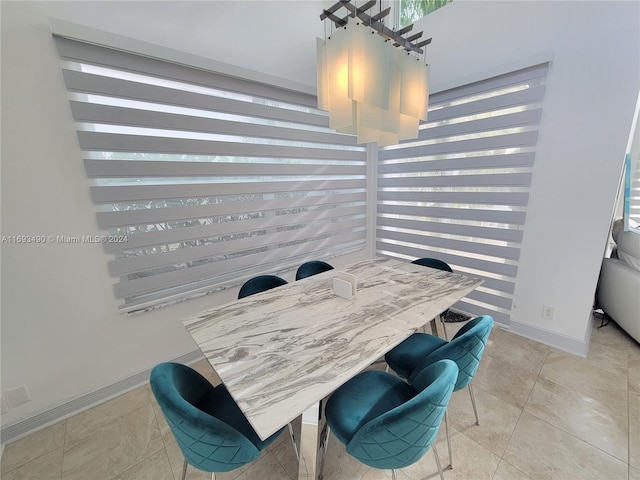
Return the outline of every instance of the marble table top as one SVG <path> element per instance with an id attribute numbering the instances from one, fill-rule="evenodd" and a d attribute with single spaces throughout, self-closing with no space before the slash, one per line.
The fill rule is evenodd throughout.
<path id="1" fill-rule="evenodd" d="M 329 271 L 252 296 L 206 310 L 183 320 L 185 326 L 260 437 L 265 439 L 333 391 L 482 283 L 480 279 L 433 269 L 398 260 L 380 257 L 352 264 L 341 270 L 357 277 L 357 293 L 350 301 L 333 294 L 333 280 L 337 275 L 337 270 Z"/>

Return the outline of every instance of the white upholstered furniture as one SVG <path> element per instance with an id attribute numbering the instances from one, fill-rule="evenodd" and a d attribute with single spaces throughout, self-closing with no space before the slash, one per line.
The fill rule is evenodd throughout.
<path id="1" fill-rule="evenodd" d="M 598 306 L 635 340 L 640 342 L 640 228 L 635 225 L 628 231 L 623 231 L 622 221 L 616 221 L 612 233 L 613 238 L 616 243 L 617 258 L 605 258 L 602 265 L 598 293 Z"/>

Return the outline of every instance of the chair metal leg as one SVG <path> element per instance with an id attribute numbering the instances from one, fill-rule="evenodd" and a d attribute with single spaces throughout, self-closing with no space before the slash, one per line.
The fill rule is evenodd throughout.
<path id="1" fill-rule="evenodd" d="M 288 426 L 290 437 L 293 447 L 296 458 L 299 463 L 299 459 L 300 461 L 298 449 L 296 444 L 292 425 L 293 424 L 289 423 Z"/>
<path id="2" fill-rule="evenodd" d="M 468 387 L 475 416 L 476 420 L 476 425 L 479 425 L 479 419 L 474 395 L 473 390 L 471 384 L 469 384 Z"/>
<path id="3" fill-rule="evenodd" d="M 445 340 L 449 341 L 447 332 L 446 328 L 446 324 L 444 316 L 441 314 L 440 313 L 439 317 L 441 321 L 443 329 L 443 332 Z"/>
<path id="4" fill-rule="evenodd" d="M 440 460 L 435 445 L 435 441 L 431 446 L 431 447 L 433 451 L 439 475 L 441 480 L 444 480 L 443 472 L 441 466 Z"/>
<path id="5" fill-rule="evenodd" d="M 323 479 L 323 470 L 326 454 L 328 448 L 328 444 L 330 435 L 330 429 L 328 425 L 327 426 L 327 432 L 325 440 L 324 447 L 322 451 L 322 454 L 321 461 L 319 469 L 318 478 L 321 480 Z"/>
<path id="6" fill-rule="evenodd" d="M 451 439 L 449 422 L 448 415 L 448 414 L 445 410 L 444 420 L 445 418 L 445 425 L 447 441 L 449 456 L 449 464 L 448 468 L 451 469 L 453 468 L 452 454 Z"/>
<path id="7" fill-rule="evenodd" d="M 186 457 L 184 460 L 182 472 L 181 480 L 185 480 L 187 467 L 187 462 Z"/>
<path id="8" fill-rule="evenodd" d="M 212 472 L 211 476 L 211 480 L 215 480 L 216 477 L 215 472 Z"/>
<path id="9" fill-rule="evenodd" d="M 395 470 L 393 469 L 391 470 L 392 474 L 392 480 L 397 480 L 397 476 Z"/>

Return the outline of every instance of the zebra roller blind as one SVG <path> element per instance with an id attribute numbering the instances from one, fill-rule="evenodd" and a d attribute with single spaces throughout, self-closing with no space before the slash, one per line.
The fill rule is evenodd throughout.
<path id="1" fill-rule="evenodd" d="M 470 274 L 484 279 L 484 284 L 453 307 L 473 315 L 492 314 L 497 322 L 508 324 L 509 320 L 527 205 L 548 67 L 546 63 L 431 95 L 428 122 L 421 126 L 420 136 L 417 140 L 379 150 L 377 209 L 377 250 L 379 254 L 412 260 L 421 257 L 434 257 L 448 262 L 455 272 Z"/>
<path id="2" fill-rule="evenodd" d="M 629 200 L 629 218 L 634 221 L 640 223 L 640 158 L 636 158 L 634 163 L 633 158 L 631 162 Z"/>
<path id="3" fill-rule="evenodd" d="M 100 228 L 122 241 L 104 243 L 104 250 L 109 256 L 108 269 L 115 278 L 114 292 L 127 312 L 240 283 L 253 275 L 280 272 L 313 258 L 326 258 L 363 249 L 366 236 L 366 152 L 353 137 L 330 132 L 326 114 L 317 110 L 314 96 L 56 36 L 74 119 Z"/>

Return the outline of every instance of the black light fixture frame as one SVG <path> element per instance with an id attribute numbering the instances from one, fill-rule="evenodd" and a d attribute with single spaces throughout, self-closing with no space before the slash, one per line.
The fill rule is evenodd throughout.
<path id="1" fill-rule="evenodd" d="M 422 37 L 423 31 L 406 38 L 403 35 L 409 32 L 413 29 L 413 24 L 396 31 L 386 26 L 381 20 L 389 14 L 391 8 L 389 7 L 374 15 L 370 15 L 366 12 L 377 4 L 377 0 L 371 0 L 359 7 L 352 4 L 350 0 L 340 0 L 329 8 L 324 10 L 320 16 L 321 20 L 329 19 L 335 24 L 336 28 L 344 27 L 348 22 L 349 16 L 356 17 L 386 39 L 393 41 L 396 47 L 400 46 L 408 52 L 424 53 L 423 47 L 431 43 L 432 37 L 417 43 L 413 42 Z M 335 13 L 344 7 L 350 13 L 346 16 L 341 18 Z"/>

